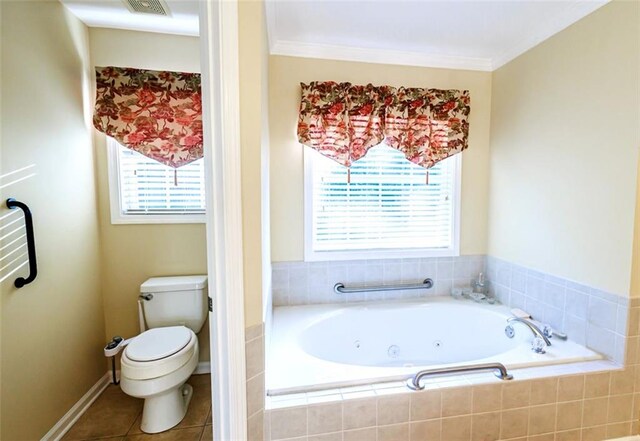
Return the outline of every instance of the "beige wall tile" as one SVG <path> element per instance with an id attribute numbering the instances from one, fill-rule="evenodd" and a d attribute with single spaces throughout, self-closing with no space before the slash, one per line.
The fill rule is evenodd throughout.
<path id="1" fill-rule="evenodd" d="M 343 426 L 345 430 L 377 426 L 376 425 L 376 398 L 372 398 L 368 399 L 348 400 L 343 401 Z"/>
<path id="2" fill-rule="evenodd" d="M 569 402 L 558 403 L 557 407 L 556 430 L 559 431 L 563 431 L 575 429 L 579 429 L 582 421 L 583 401 L 573 401 Z"/>
<path id="3" fill-rule="evenodd" d="M 472 409 L 473 413 L 480 413 L 500 410 L 502 406 L 502 384 L 491 384 L 489 385 L 474 386 L 473 391 Z"/>
<path id="4" fill-rule="evenodd" d="M 547 434 L 542 434 L 530 436 L 527 439 L 527 441 L 554 441 L 555 437 L 555 433 L 545 433 Z"/>
<path id="5" fill-rule="evenodd" d="M 378 426 L 377 431 L 377 441 L 409 441 L 409 423 L 402 423 L 404 424 L 399 424 L 384 426 Z"/>
<path id="6" fill-rule="evenodd" d="M 249 379 L 263 372 L 264 372 L 264 346 L 262 338 L 257 338 L 246 343 L 245 349 L 246 359 L 246 368 L 247 378 Z"/>
<path id="7" fill-rule="evenodd" d="M 582 428 L 582 441 L 601 441 L 605 439 L 607 434 L 606 426 L 602 425 L 603 426 L 598 426 L 587 428 Z"/>
<path id="8" fill-rule="evenodd" d="M 523 408 L 511 410 L 503 411 L 501 415 L 501 438 L 506 439 L 515 438 L 527 435 L 528 431 L 529 412 L 529 408 Z"/>
<path id="9" fill-rule="evenodd" d="M 434 420 L 415 422 L 410 423 L 410 441 L 441 441 L 441 419 L 435 419 Z"/>
<path id="10" fill-rule="evenodd" d="M 528 434 L 532 435 L 542 434 L 555 431 L 556 409 L 556 404 L 546 404 L 548 405 L 534 406 L 529 409 L 529 427 Z"/>
<path id="11" fill-rule="evenodd" d="M 464 387 L 462 388 L 450 388 L 442 390 L 442 416 L 446 417 L 471 414 L 472 389 L 468 387 Z"/>
<path id="12" fill-rule="evenodd" d="M 439 418 L 441 415 L 441 390 L 427 390 L 427 391 L 411 394 L 411 412 L 410 417 L 411 421 L 417 421 L 434 418 Z"/>
<path id="13" fill-rule="evenodd" d="M 377 409 L 377 421 L 378 425 L 387 425 L 408 422 L 409 420 L 410 404 L 410 398 L 411 394 L 397 394 L 399 395 L 378 396 Z"/>
<path id="14" fill-rule="evenodd" d="M 608 397 L 601 397 L 592 399 L 584 400 L 583 409 L 583 427 L 602 425 L 607 423 L 608 408 L 609 402 Z"/>
<path id="15" fill-rule="evenodd" d="M 585 381 L 585 398 L 591 398 L 600 397 L 608 395 L 609 391 L 610 381 L 610 373 L 606 373 L 592 374 L 586 376 Z"/>
<path id="16" fill-rule="evenodd" d="M 448 441 L 469 441 L 471 434 L 471 416 L 467 415 L 468 416 L 463 416 L 447 418 L 442 418 L 441 435 L 441 439 Z"/>
<path id="17" fill-rule="evenodd" d="M 343 436 L 342 432 L 337 432 L 335 433 L 326 434 L 318 435 L 312 435 L 308 436 L 307 441 L 343 441 Z"/>
<path id="18" fill-rule="evenodd" d="M 575 376 L 560 377 L 558 380 L 558 390 L 557 401 L 561 402 L 564 401 L 571 401 L 583 399 L 584 391 L 584 385 L 585 379 L 584 375 L 573 375 Z"/>
<path id="19" fill-rule="evenodd" d="M 371 441 L 376 440 L 377 433 L 377 429 L 374 427 L 370 428 L 351 430 L 347 430 L 343 432 L 343 441 Z"/>
<path id="20" fill-rule="evenodd" d="M 290 438 L 302 436 L 306 436 L 307 432 L 307 407 L 297 407 L 299 408 L 278 409 L 270 412 L 271 439 L 274 440 Z"/>
<path id="21" fill-rule="evenodd" d="M 502 392 L 502 409 L 510 409 L 528 406 L 530 401 L 530 392 L 531 382 L 527 381 L 522 382 L 520 381 L 512 381 L 503 385 Z"/>
<path id="22" fill-rule="evenodd" d="M 247 437 L 247 441 L 264 441 L 264 412 L 259 412 L 254 415 L 248 418 Z"/>
<path id="23" fill-rule="evenodd" d="M 342 402 L 337 403 L 319 404 L 308 407 L 307 417 L 308 421 L 308 434 L 311 435 L 335 432 L 342 430 Z"/>
<path id="24" fill-rule="evenodd" d="M 606 434 L 607 438 L 616 438 L 631 435 L 631 423 L 627 422 L 628 423 L 621 423 L 609 424 L 605 427 L 607 428 Z"/>
<path id="25" fill-rule="evenodd" d="M 532 406 L 551 403 L 556 401 L 557 393 L 558 379 L 554 377 L 555 378 L 548 378 L 536 380 L 531 383 L 531 392 L 530 403 Z"/>
<path id="26" fill-rule="evenodd" d="M 627 368 L 626 370 L 611 373 L 611 380 L 610 393 L 613 395 L 622 394 L 633 393 L 634 389 L 635 375 L 635 369 Z"/>
<path id="27" fill-rule="evenodd" d="M 265 394 L 264 385 L 264 372 L 247 381 L 246 387 L 247 395 L 247 415 L 250 416 L 254 414 L 258 411 L 264 409 L 264 398 Z"/>
<path id="28" fill-rule="evenodd" d="M 608 423 L 617 423 L 631 420 L 632 407 L 633 405 L 633 395 L 631 394 L 624 395 L 610 396 L 609 398 L 609 402 Z"/>
<path id="29" fill-rule="evenodd" d="M 471 438 L 472 441 L 486 441 L 497 440 L 500 435 L 500 412 L 491 412 L 489 413 L 485 413 L 472 415 Z"/>
<path id="30" fill-rule="evenodd" d="M 576 441 L 581 439 L 581 430 L 579 429 L 574 429 L 576 430 L 571 430 L 567 431 L 557 432 L 555 437 L 555 441 Z"/>

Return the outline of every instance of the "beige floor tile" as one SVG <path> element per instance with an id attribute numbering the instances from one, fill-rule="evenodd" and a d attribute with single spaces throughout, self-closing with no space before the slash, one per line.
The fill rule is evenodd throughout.
<path id="1" fill-rule="evenodd" d="M 110 386 L 89 408 L 72 427 L 62 440 L 66 441 L 125 436 L 142 410 L 143 400 L 131 397 L 122 392 L 118 386 Z"/>
<path id="2" fill-rule="evenodd" d="M 343 432 L 343 441 L 371 441 L 376 439 L 376 430 L 377 430 L 374 426 L 373 428 L 369 428 L 352 430 L 348 430 Z"/>
<path id="3" fill-rule="evenodd" d="M 201 436 L 200 441 L 213 441 L 213 429 L 211 425 L 206 425 L 203 431 Z"/>
<path id="4" fill-rule="evenodd" d="M 203 432 L 203 427 L 190 427 L 192 428 L 180 429 L 174 429 L 164 432 L 156 434 L 132 434 L 127 436 L 123 441 L 199 441 Z"/>

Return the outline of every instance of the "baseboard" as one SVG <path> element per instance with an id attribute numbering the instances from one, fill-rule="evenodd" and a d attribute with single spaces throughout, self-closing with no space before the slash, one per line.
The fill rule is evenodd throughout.
<path id="1" fill-rule="evenodd" d="M 210 363 L 209 361 L 203 361 L 199 362 L 194 372 L 194 374 L 208 374 L 211 372 Z"/>
<path id="2" fill-rule="evenodd" d="M 107 387 L 110 383 L 111 377 L 111 371 L 108 371 L 92 387 L 44 436 L 41 441 L 59 441 L 70 429 L 75 423 L 86 411 L 89 407 Z"/>

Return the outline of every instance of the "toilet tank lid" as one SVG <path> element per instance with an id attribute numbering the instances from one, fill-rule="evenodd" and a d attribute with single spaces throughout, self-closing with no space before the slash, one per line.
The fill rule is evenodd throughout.
<path id="1" fill-rule="evenodd" d="M 141 293 L 149 293 L 173 291 L 180 291 L 187 290 L 202 289 L 207 286 L 207 275 L 192 275 L 190 276 L 154 277 L 147 280 L 141 285 L 140 290 Z"/>

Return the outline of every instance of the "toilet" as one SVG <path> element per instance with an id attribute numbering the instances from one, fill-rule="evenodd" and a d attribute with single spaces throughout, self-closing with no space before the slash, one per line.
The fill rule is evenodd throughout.
<path id="1" fill-rule="evenodd" d="M 207 317 L 207 276 L 193 276 L 155 277 L 147 280 L 140 287 L 140 308 L 141 334 L 129 340 L 122 354 L 120 386 L 123 391 L 130 396 L 145 399 L 140 430 L 147 433 L 159 433 L 177 425 L 184 418 L 194 390 L 186 382 L 197 367 L 199 355 L 198 339 L 196 335 L 201 329 Z"/>

